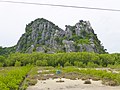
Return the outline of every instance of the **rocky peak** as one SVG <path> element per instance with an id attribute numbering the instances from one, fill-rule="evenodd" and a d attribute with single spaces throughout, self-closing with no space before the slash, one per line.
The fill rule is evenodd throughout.
<path id="1" fill-rule="evenodd" d="M 28 50 L 26 51 L 29 51 L 29 46 L 30 48 L 32 44 L 38 51 L 38 46 L 40 49 L 40 46 L 44 46 L 44 44 L 46 48 L 47 46 L 54 47 L 55 47 L 55 45 L 57 42 L 56 43 L 55 38 L 62 37 L 63 37 L 65 33 L 66 32 L 51 22 L 45 19 L 41 18 L 37 19 L 36 20 L 31 22 L 30 24 L 26 25 L 26 33 L 22 35 L 22 36 L 19 41 L 17 45 L 17 49 L 16 49 L 19 53 L 19 51 L 23 51 L 25 52 L 27 48 Z"/>
<path id="2" fill-rule="evenodd" d="M 104 53 L 105 51 L 103 46 L 101 46 L 100 42 L 97 37 L 92 28 L 89 21 L 85 21 L 81 20 L 73 26 L 67 25 L 65 30 L 63 30 L 53 23 L 47 20 L 42 18 L 39 18 L 26 25 L 26 31 L 22 36 L 18 42 L 16 46 L 16 51 L 19 52 L 30 52 L 34 51 L 41 52 L 73 52 L 86 51 L 100 53 Z"/>
<path id="3" fill-rule="evenodd" d="M 82 30 L 86 31 L 88 33 L 94 33 L 94 32 L 89 21 L 85 21 L 81 20 L 79 22 L 75 24 L 76 28 L 76 32 L 77 30 L 76 34 L 78 31 Z"/>

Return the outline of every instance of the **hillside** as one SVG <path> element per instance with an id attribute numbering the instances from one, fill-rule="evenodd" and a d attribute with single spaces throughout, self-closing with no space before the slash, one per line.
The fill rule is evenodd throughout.
<path id="1" fill-rule="evenodd" d="M 37 52 L 53 53 L 58 52 L 82 52 L 86 51 L 87 52 L 104 53 L 106 52 L 104 48 L 101 44 L 100 40 L 98 39 L 96 33 L 95 35 L 94 31 L 91 26 L 89 21 L 85 21 L 81 20 L 73 26 L 68 25 L 64 26 L 67 28 L 64 30 L 63 30 L 56 25 L 50 21 L 47 20 L 43 18 L 39 18 L 26 25 L 25 32 L 20 38 L 17 44 L 18 45 L 15 45 L 12 51 L 17 52 L 30 53 L 34 51 Z"/>

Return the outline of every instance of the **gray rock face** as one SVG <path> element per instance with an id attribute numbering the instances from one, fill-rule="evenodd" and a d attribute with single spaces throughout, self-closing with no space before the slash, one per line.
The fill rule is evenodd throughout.
<path id="1" fill-rule="evenodd" d="M 62 44 L 63 43 L 65 47 L 65 51 L 68 52 L 75 52 L 75 50 L 74 41 L 70 41 L 64 40 L 63 40 Z"/>
<path id="2" fill-rule="evenodd" d="M 29 47 L 26 51 L 26 52 L 31 53 L 33 52 L 34 46 L 35 45 L 31 45 L 31 47 Z"/>
<path id="3" fill-rule="evenodd" d="M 41 52 L 44 53 L 45 51 L 43 47 L 37 47 L 36 50 L 37 52 Z"/>
<path id="4" fill-rule="evenodd" d="M 65 32 L 66 30 L 65 35 L 67 38 L 71 38 L 72 36 L 71 26 L 67 26 L 66 24 L 66 29 Z"/>
<path id="5" fill-rule="evenodd" d="M 57 52 L 74 52 L 78 51 L 79 52 L 86 51 L 90 52 L 103 53 L 105 52 L 104 47 L 101 46 L 100 42 L 97 37 L 95 33 L 94 35 L 94 31 L 91 26 L 89 21 L 85 21 L 81 20 L 77 23 L 76 22 L 75 26 L 66 25 L 66 29 L 64 30 L 63 30 L 51 22 L 47 20 L 42 18 L 39 18 L 37 19 L 26 26 L 26 31 L 22 36 L 18 42 L 16 46 L 16 51 L 19 52 L 29 52 L 29 53 L 34 51 L 41 52 L 46 52 L 50 53 Z"/>

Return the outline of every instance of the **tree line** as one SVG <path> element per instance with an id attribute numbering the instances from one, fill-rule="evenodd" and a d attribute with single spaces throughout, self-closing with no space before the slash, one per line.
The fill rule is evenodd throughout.
<path id="1" fill-rule="evenodd" d="M 32 54 L 25 53 L 27 54 L 23 53 L 14 53 L 10 54 L 6 57 L 4 56 L 0 56 L 0 66 L 27 66 L 25 65 L 30 64 L 40 66 L 54 66 L 52 67 L 60 66 L 64 67 L 65 66 L 70 66 L 87 67 L 99 67 L 99 66 L 103 67 L 107 67 L 109 65 L 116 65 L 120 64 L 120 54 L 114 53 L 116 54 L 101 54 L 86 52 L 73 52 L 69 53 L 56 53 L 52 54 L 42 53 L 30 53 Z"/>

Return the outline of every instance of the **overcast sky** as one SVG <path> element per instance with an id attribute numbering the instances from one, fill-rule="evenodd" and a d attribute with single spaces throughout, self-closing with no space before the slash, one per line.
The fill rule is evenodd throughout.
<path id="1" fill-rule="evenodd" d="M 15 45 L 23 33 L 25 33 L 25 25 L 38 18 L 44 18 L 49 20 L 50 21 L 51 21 L 63 29 L 65 29 L 65 25 L 74 25 L 80 20 L 90 21 L 91 24 L 93 28 L 99 39 L 103 44 L 107 50 L 107 51 L 111 53 L 120 52 L 120 12 L 101 11 L 95 10 L 80 9 L 70 8 L 55 7 L 45 6 L 30 5 L 20 4 L 16 4 L 6 3 L 0 2 L 0 46 L 5 47 L 9 47 Z M 34 2 L 42 3 L 57 4 L 71 5 L 78 6 L 96 7 L 99 8 L 105 8 L 120 9 L 120 0 L 13 0 L 15 1 Z"/>

